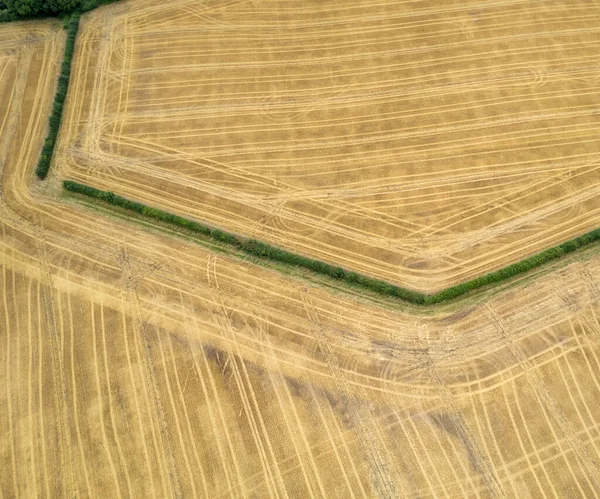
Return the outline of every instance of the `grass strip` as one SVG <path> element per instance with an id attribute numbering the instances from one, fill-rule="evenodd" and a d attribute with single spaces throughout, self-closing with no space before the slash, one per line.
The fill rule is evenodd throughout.
<path id="1" fill-rule="evenodd" d="M 36 170 L 36 175 L 41 179 L 45 179 L 49 170 L 63 114 L 64 104 L 69 84 L 74 47 L 79 26 L 80 12 L 75 12 L 66 23 L 67 37 L 62 65 L 52 110 L 49 120 L 49 127 L 48 134 L 44 142 Z"/>
<path id="2" fill-rule="evenodd" d="M 62 185 L 65 190 L 87 196 L 136 213 L 144 217 L 168 223 L 232 246 L 246 254 L 263 259 L 307 269 L 319 274 L 334 278 L 385 296 L 394 297 L 413 304 L 420 305 L 438 304 L 454 299 L 478 289 L 507 280 L 596 242 L 600 240 L 600 228 L 587 233 L 501 269 L 430 295 L 414 291 L 335 266 L 322 261 L 305 257 L 254 239 L 244 238 L 143 204 L 81 183 L 65 180 Z"/>

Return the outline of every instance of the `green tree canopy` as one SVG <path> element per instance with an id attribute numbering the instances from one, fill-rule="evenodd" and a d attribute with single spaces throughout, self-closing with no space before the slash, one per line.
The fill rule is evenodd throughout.
<path id="1" fill-rule="evenodd" d="M 0 9 L 4 5 L 9 11 L 15 15 L 25 17 L 46 14 L 58 14 L 64 12 L 71 12 L 81 4 L 81 0 L 0 0 Z"/>

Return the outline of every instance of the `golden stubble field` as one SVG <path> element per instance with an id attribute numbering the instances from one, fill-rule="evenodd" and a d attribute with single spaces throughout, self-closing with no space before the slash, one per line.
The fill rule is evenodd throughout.
<path id="1" fill-rule="evenodd" d="M 600 255 L 593 249 L 517 286 L 444 309 L 430 311 L 402 308 L 327 290 L 163 234 L 103 215 L 60 197 L 52 182 L 48 188 L 32 180 L 50 108 L 65 35 L 57 22 L 0 25 L 0 149 L 0 497 L 579 497 L 600 495 Z M 83 26 L 100 16 L 109 22 L 122 6 L 112 6 L 87 17 Z"/>
<path id="2" fill-rule="evenodd" d="M 593 0 L 551 1 L 386 1 L 358 0 L 256 1 L 137 0 L 87 17 L 80 32 L 66 121 L 60 145 L 58 174 L 251 236 L 413 289 L 432 292 L 496 269 L 597 227 L 600 207 L 598 83 L 600 75 L 600 10 Z"/>

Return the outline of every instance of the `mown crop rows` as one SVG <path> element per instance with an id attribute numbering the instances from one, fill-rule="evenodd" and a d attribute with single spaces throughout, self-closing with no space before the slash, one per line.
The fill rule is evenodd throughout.
<path id="1" fill-rule="evenodd" d="M 93 192 L 103 192 L 103 202 L 136 199 L 134 206 L 152 216 L 172 212 L 203 220 L 197 212 L 170 206 L 168 193 L 160 203 L 160 185 L 146 197 L 137 195 L 144 189 L 121 175 L 121 190 L 112 189 L 109 172 L 118 177 L 119 169 L 156 167 L 165 157 L 147 149 L 119 163 L 128 135 L 110 120 L 87 120 L 88 113 L 105 116 L 102 73 L 84 82 L 72 79 L 53 161 L 56 168 L 45 182 L 32 181 L 45 136 L 64 49 L 65 32 L 57 21 L 0 25 L 0 408 L 0 497 L 453 497 L 594 497 L 600 495 L 600 408 L 600 259 L 596 250 L 584 252 L 522 285 L 424 313 L 351 292 L 338 293 L 158 231 L 150 231 L 119 217 L 108 217 L 61 196 L 57 179 L 71 178 L 80 183 L 93 178 Z M 133 61 L 134 39 L 110 38 L 121 30 L 170 31 L 175 23 L 184 39 L 192 19 L 215 32 L 236 31 L 219 15 L 220 9 L 257 9 L 261 16 L 280 4 L 221 2 L 174 2 L 167 11 L 165 2 L 131 1 L 82 18 L 82 30 L 101 29 L 75 48 L 73 74 L 102 57 L 101 44 L 119 44 L 119 56 L 102 60 L 119 75 L 119 61 Z M 593 5 L 577 2 L 547 5 L 512 2 L 492 14 L 508 31 L 519 25 L 512 9 L 556 19 L 556 24 L 594 19 Z M 463 3 L 444 8 L 465 14 L 464 22 L 446 28 L 468 38 L 470 11 L 486 19 L 488 3 Z M 359 12 L 364 23 L 375 22 L 398 3 L 369 3 L 372 15 L 365 19 L 365 4 L 347 2 L 349 15 Z M 436 17 L 429 3 L 410 2 L 412 16 Z M 333 26 L 342 24 L 339 11 L 321 12 L 321 20 Z M 139 14 L 127 29 L 114 20 L 130 10 Z M 573 93 L 594 79 L 583 70 L 580 81 L 569 81 Z M 580 26 L 577 43 L 582 57 L 589 33 Z M 325 4 L 298 3 L 302 15 Z M 141 93 L 135 99 L 148 99 L 158 107 L 171 104 Z M 564 176 L 570 192 L 579 192 L 576 178 Z M 255 28 L 273 31 L 274 25 L 248 20 Z M 572 208 L 570 219 L 580 221 L 580 209 Z M 543 72 L 538 69 L 539 91 L 545 87 Z M 133 101 L 120 103 L 122 118 Z M 64 136 L 80 126 L 86 133 Z M 146 71 L 132 66 L 130 77 Z M 107 158 L 106 170 L 93 170 Z M 544 185 L 558 185 L 550 174 Z M 132 82 L 116 80 L 125 89 Z M 183 154 L 172 161 L 190 160 Z"/>
<path id="2" fill-rule="evenodd" d="M 109 18 L 91 16 L 82 26 L 73 73 L 72 90 L 57 159 L 60 176 L 195 219 L 286 250 L 420 292 L 432 293 L 491 272 L 595 229 L 600 214 L 596 107 L 597 13 L 584 0 L 548 7 L 521 2 L 487 5 L 476 2 L 436 9 L 427 3 L 367 2 L 272 2 L 268 5 L 203 3 L 179 0 L 166 4 L 138 1 L 135 8 L 119 6 Z"/>

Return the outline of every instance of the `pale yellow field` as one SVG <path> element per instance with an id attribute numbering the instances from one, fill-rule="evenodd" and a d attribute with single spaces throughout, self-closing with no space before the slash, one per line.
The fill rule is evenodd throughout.
<path id="1" fill-rule="evenodd" d="M 600 255 L 595 248 L 501 292 L 488 293 L 463 304 L 428 311 L 399 307 L 326 289 L 222 254 L 196 244 L 93 211 L 59 195 L 56 176 L 48 185 L 33 181 L 33 171 L 45 132 L 65 35 L 58 23 L 0 24 L 0 74 L 12 76 L 0 79 L 0 235 L 0 497 L 357 497 L 593 497 L 600 494 Z M 111 13 L 127 7 L 115 6 L 94 13 L 110 23 Z M 60 169 L 76 170 L 64 162 Z"/>
<path id="2" fill-rule="evenodd" d="M 111 191 L 410 288 L 432 292 L 494 270 L 597 227 L 600 214 L 598 87 L 600 74 L 600 7 L 591 0 L 549 2 L 472 0 L 468 1 L 277 0 L 261 1 L 134 0 L 88 16 L 81 29 L 57 174 Z"/>

